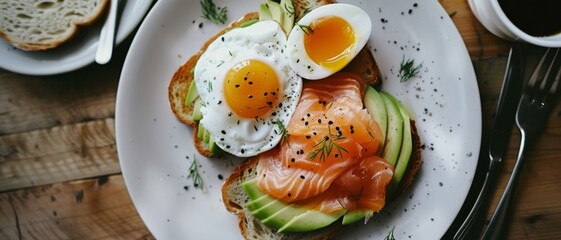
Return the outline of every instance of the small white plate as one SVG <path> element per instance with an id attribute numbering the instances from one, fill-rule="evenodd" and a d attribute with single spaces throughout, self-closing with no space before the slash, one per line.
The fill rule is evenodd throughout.
<path id="1" fill-rule="evenodd" d="M 30 52 L 17 49 L 2 39 L 0 39 L 0 67 L 13 72 L 30 75 L 50 75 L 68 72 L 78 69 L 94 62 L 95 55 L 102 23 L 97 23 L 89 27 L 82 27 L 73 39 L 54 49 L 43 51 L 34 51 Z M 140 22 L 152 4 L 152 0 L 122 0 L 125 5 L 120 14 L 118 30 L 116 34 L 116 44 L 121 43 L 135 28 Z"/>
<path id="2" fill-rule="evenodd" d="M 383 239 L 393 227 L 395 239 L 440 239 L 450 226 L 462 205 L 472 182 L 479 155 L 481 132 L 481 107 L 476 78 L 469 55 L 458 31 L 448 15 L 436 0 L 383 0 L 373 1 L 355 0 L 350 2 L 369 12 L 373 26 L 369 43 L 383 75 L 383 90 L 390 92 L 404 103 L 414 114 L 423 146 L 422 157 L 424 162 L 414 184 L 394 202 L 388 204 L 382 212 L 376 215 L 365 225 L 359 224 L 345 228 L 335 237 L 342 239 Z M 193 146 L 192 129 L 178 122 L 170 109 L 167 90 L 170 79 L 178 67 L 199 49 L 203 42 L 223 27 L 202 19 L 199 1 L 159 1 L 148 15 L 134 39 L 125 62 L 118 89 L 116 109 L 116 134 L 118 151 L 123 174 L 130 195 L 142 219 L 157 239 L 241 239 L 236 217 L 224 208 L 221 198 L 221 186 L 239 160 L 234 158 L 208 159 L 199 155 Z M 217 6 L 228 6 L 229 22 L 250 11 L 256 11 L 261 0 L 240 0 L 216 1 Z M 399 81 L 398 74 L 401 62 L 405 57 L 423 65 L 420 76 L 403 83 Z M 194 188 L 191 180 L 187 178 L 190 165 L 195 158 L 199 164 L 205 187 L 204 191 Z"/>

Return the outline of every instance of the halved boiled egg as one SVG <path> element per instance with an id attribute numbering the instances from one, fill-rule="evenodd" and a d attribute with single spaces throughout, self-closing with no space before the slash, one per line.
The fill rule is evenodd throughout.
<path id="1" fill-rule="evenodd" d="M 302 79 L 294 72 L 290 66 L 286 52 L 286 36 L 278 23 L 270 20 L 258 22 L 248 27 L 232 29 L 212 42 L 197 62 L 194 73 L 194 80 L 203 105 L 201 112 L 203 117 L 200 123 L 210 134 L 217 145 L 227 152 L 240 157 L 246 157 L 253 156 L 270 149 L 277 145 L 283 136 L 284 126 L 287 126 L 299 100 L 302 86 Z"/>
<path id="2" fill-rule="evenodd" d="M 348 64 L 358 53 L 365 45 L 370 36 L 372 23 L 367 13 L 358 7 L 347 4 L 337 3 L 323 6 L 313 10 L 304 16 L 294 27 L 289 35 L 288 43 L 290 65 L 301 77 L 312 80 L 324 78 L 340 70 Z"/>

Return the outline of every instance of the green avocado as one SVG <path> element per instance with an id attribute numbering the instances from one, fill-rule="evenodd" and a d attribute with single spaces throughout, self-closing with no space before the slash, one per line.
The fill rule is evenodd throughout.
<path id="1" fill-rule="evenodd" d="M 202 142 L 206 144 L 208 150 L 213 153 L 213 155 L 222 153 L 222 149 L 220 149 L 211 136 L 209 131 L 204 128 L 200 123 L 197 127 L 198 129 L 197 134 L 197 138 L 201 140 Z"/>
<path id="2" fill-rule="evenodd" d="M 196 87 L 195 81 L 191 81 L 191 82 L 189 85 L 187 95 L 185 101 L 185 105 L 189 106 L 191 105 L 198 99 L 199 95 L 197 90 Z"/>
<path id="3" fill-rule="evenodd" d="M 295 217 L 290 221 L 278 230 L 278 232 L 304 232 L 313 230 L 321 228 L 329 225 L 334 222 L 338 219 L 342 217 L 347 211 L 346 209 L 342 209 L 332 213 L 326 213 L 318 211 L 309 210 Z"/>
<path id="4" fill-rule="evenodd" d="M 283 10 L 279 3 L 275 2 L 272 0 L 268 0 L 266 3 L 267 6 L 271 14 L 271 18 L 276 21 L 282 26 L 284 19 L 284 15 Z"/>
<path id="5" fill-rule="evenodd" d="M 266 226 L 278 229 L 279 232 L 301 232 L 310 231 L 324 227 L 334 222 L 346 213 L 347 210 L 343 210 L 332 213 L 325 213 L 318 211 L 310 210 L 298 205 L 285 203 L 261 191 L 257 185 L 257 179 L 253 179 L 242 183 L 242 187 L 251 200 L 244 206 L 249 210 L 253 216 L 262 221 Z"/>
<path id="6" fill-rule="evenodd" d="M 388 95 L 391 100 L 395 103 L 399 110 L 400 114 L 403 119 L 403 134 L 401 147 L 400 151 L 399 156 L 396 163 L 393 177 L 388 188 L 388 196 L 392 195 L 398 186 L 401 180 L 405 173 L 411 157 L 413 145 L 412 139 L 412 135 L 410 122 L 411 118 L 409 113 L 402 103 L 393 97 Z"/>
<path id="7" fill-rule="evenodd" d="M 262 196 L 250 201 L 245 205 L 250 211 L 254 211 L 264 206 L 270 202 L 277 200 L 266 194 Z"/>
<path id="8" fill-rule="evenodd" d="M 291 31 L 294 25 L 295 17 L 295 10 L 293 5 L 292 0 L 281 0 L 280 3 L 281 9 L 283 13 L 284 17 L 282 22 L 280 22 L 283 28 L 287 35 L 290 34 Z"/>
<path id="9" fill-rule="evenodd" d="M 202 100 L 199 98 L 197 98 L 194 103 L 194 105 L 192 115 L 192 120 L 196 122 L 199 122 L 203 117 L 201 112 L 200 109 L 202 106 Z"/>
<path id="10" fill-rule="evenodd" d="M 380 144 L 380 150 L 382 150 L 384 146 L 387 133 L 388 121 L 388 116 L 384 100 L 379 92 L 373 88 L 369 86 L 365 92 L 364 101 L 365 106 L 368 112 L 379 125 L 381 130 L 384 135 L 384 138 Z"/>
<path id="11" fill-rule="evenodd" d="M 269 216 L 264 219 L 262 219 L 262 223 L 270 227 L 274 228 L 279 229 L 283 227 L 292 220 L 295 216 L 299 216 L 309 210 L 306 208 L 292 204 L 289 204 L 283 203 L 285 207 L 281 209 L 273 214 Z"/>
<path id="12" fill-rule="evenodd" d="M 213 136 L 209 136 L 208 143 L 207 141 L 208 150 L 214 154 L 212 155 L 217 155 L 221 153 L 222 153 L 222 149 L 217 145 L 212 137 Z"/>
<path id="13" fill-rule="evenodd" d="M 261 3 L 259 6 L 259 20 L 265 20 L 272 19 L 271 10 L 270 12 L 269 8 L 266 3 Z"/>
<path id="14" fill-rule="evenodd" d="M 404 127 L 403 119 L 400 112 L 398 107 L 390 94 L 383 92 L 381 94 L 387 111 L 388 121 L 386 140 L 382 155 L 383 158 L 395 167 L 400 151 L 402 143 L 403 133 L 403 125 Z"/>
<path id="15" fill-rule="evenodd" d="M 373 211 L 371 210 L 354 210 L 346 213 L 343 217 L 342 223 L 343 225 L 347 225 L 352 224 L 368 216 L 372 216 L 373 215 Z"/>
<path id="16" fill-rule="evenodd" d="M 204 138 L 205 132 L 206 134 L 206 129 L 200 124 L 196 127 L 198 128 L 197 131 L 198 129 L 197 134 L 197 138 L 201 140 L 205 139 Z"/>

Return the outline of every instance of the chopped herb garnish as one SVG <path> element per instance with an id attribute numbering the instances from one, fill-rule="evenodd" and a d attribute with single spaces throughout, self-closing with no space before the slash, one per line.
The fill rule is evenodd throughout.
<path id="1" fill-rule="evenodd" d="M 311 8 L 308 8 L 304 9 L 304 10 L 300 17 L 301 18 L 310 12 L 311 12 Z"/>
<path id="2" fill-rule="evenodd" d="M 347 152 L 348 154 L 348 151 L 336 143 L 335 142 L 335 141 L 347 138 L 345 137 L 340 135 L 336 135 L 332 133 L 331 134 L 331 129 L 329 125 L 328 126 L 328 135 L 326 136 L 313 147 L 316 148 L 316 149 L 309 153 L 308 153 L 307 157 L 312 160 L 314 160 L 319 154 L 319 159 L 322 163 L 329 156 L 333 149 L 333 148 L 337 148 L 338 154 L 341 158 L 343 156 L 342 152 Z"/>
<path id="3" fill-rule="evenodd" d="M 306 35 L 310 35 L 313 34 L 314 31 L 313 30 L 310 26 L 306 25 L 298 24 L 298 25 L 301 29 Z"/>
<path id="4" fill-rule="evenodd" d="M 449 17 L 452 18 L 458 13 L 455 11 L 450 13 L 449 12 Z"/>
<path id="5" fill-rule="evenodd" d="M 289 5 L 285 3 L 284 7 L 285 7 L 286 12 L 289 13 L 289 16 L 293 16 L 295 15 L 295 11 L 294 6 L 291 5 L 290 7 Z"/>
<path id="6" fill-rule="evenodd" d="M 219 67 L 223 64 L 224 64 L 225 61 L 221 60 L 220 63 L 215 67 Z"/>
<path id="7" fill-rule="evenodd" d="M 203 180 L 201 175 L 200 175 L 196 159 L 193 156 L 193 162 L 192 162 L 190 167 L 189 168 L 189 173 L 187 177 L 187 178 L 192 179 L 193 183 L 195 188 L 198 188 L 203 189 Z"/>
<path id="8" fill-rule="evenodd" d="M 213 88 L 212 83 L 212 81 L 208 81 L 208 85 L 207 90 L 208 92 L 212 92 Z"/>
<path id="9" fill-rule="evenodd" d="M 204 19 L 205 18 L 217 24 L 224 24 L 227 18 L 227 7 L 217 8 L 212 0 L 201 0 L 200 2 L 202 9 Z"/>
<path id="10" fill-rule="evenodd" d="M 280 131 L 280 135 L 282 135 L 281 140 L 281 144 L 285 142 L 287 139 L 289 135 L 284 125 L 281 120 L 277 120 L 274 122 L 273 123 L 277 125 Z M 287 144 L 289 144 L 288 141 Z"/>
<path id="11" fill-rule="evenodd" d="M 400 64 L 399 74 L 400 78 L 400 82 L 405 82 L 414 77 L 418 75 L 422 67 L 422 63 L 415 66 L 415 63 L 413 59 L 409 59 L 406 61 L 404 56 L 401 63 Z"/>
<path id="12" fill-rule="evenodd" d="M 383 239 L 386 240 L 395 240 L 394 233 L 395 225 L 388 233 L 388 235 Z"/>

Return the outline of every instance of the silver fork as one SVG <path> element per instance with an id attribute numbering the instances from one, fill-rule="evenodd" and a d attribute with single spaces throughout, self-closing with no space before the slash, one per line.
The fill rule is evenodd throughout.
<path id="1" fill-rule="evenodd" d="M 516 114 L 516 123 L 521 133 L 521 141 L 518 156 L 513 171 L 501 198 L 487 228 L 484 233 L 482 239 L 499 239 L 503 226 L 507 211 L 509 207 L 513 190 L 520 173 L 521 168 L 528 145 L 534 142 L 543 131 L 549 115 L 561 77 L 561 53 L 560 49 L 550 48 L 546 52 L 532 74 L 519 102 Z"/>

